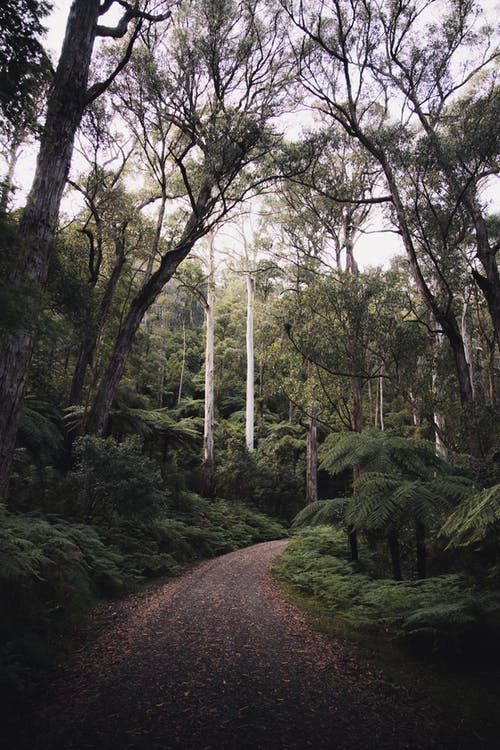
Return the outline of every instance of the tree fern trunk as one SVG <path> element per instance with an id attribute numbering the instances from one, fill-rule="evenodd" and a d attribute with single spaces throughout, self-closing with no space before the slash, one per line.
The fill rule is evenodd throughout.
<path id="1" fill-rule="evenodd" d="M 356 562 L 359 560 L 358 546 L 357 533 L 354 528 L 350 525 L 348 532 L 348 537 L 351 557 L 351 561 Z"/>
<path id="2" fill-rule="evenodd" d="M 422 579 L 426 578 L 427 572 L 427 561 L 426 538 L 426 530 L 424 525 L 420 522 L 416 520 L 415 525 L 416 553 L 417 565 L 417 572 L 418 578 Z"/>
<path id="3" fill-rule="evenodd" d="M 396 529 L 390 529 L 388 536 L 388 542 L 391 559 L 394 580 L 402 580 L 400 553 L 399 541 Z"/>

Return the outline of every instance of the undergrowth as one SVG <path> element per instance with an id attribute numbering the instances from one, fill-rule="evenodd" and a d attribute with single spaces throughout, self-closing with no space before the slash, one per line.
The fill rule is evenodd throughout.
<path id="1" fill-rule="evenodd" d="M 209 503 L 194 495 L 186 494 L 161 513 L 149 518 L 115 517 L 112 523 L 89 523 L 34 513 L 0 515 L 0 687 L 0 692 L 10 696 L 28 689 L 32 678 L 31 669 L 49 666 L 56 654 L 61 636 L 80 624 L 89 610 L 100 598 L 119 595 L 154 577 L 175 575 L 190 563 L 229 552 L 248 545 L 285 536 L 285 531 L 280 524 L 250 508 L 223 500 Z"/>
<path id="2" fill-rule="evenodd" d="M 286 549 L 277 568 L 278 577 L 306 596 L 313 597 L 321 611 L 333 619 L 339 632 L 380 635 L 426 657 L 469 659 L 498 652 L 498 637 L 500 633 L 500 599 L 497 592 L 480 586 L 464 574 L 452 573 L 421 580 L 397 581 L 385 578 L 377 579 L 367 573 L 367 569 L 348 560 L 344 533 L 329 527 L 320 527 L 302 532 Z M 362 555 L 367 556 L 370 551 L 364 550 Z"/>

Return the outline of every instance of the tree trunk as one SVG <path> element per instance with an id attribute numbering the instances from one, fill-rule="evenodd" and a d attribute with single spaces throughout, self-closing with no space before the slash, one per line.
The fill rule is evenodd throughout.
<path id="1" fill-rule="evenodd" d="M 441 386 L 437 368 L 436 357 L 443 345 L 443 336 L 440 332 L 435 335 L 435 355 L 433 358 L 431 381 L 433 397 L 435 398 L 433 417 L 435 442 L 435 453 L 446 461 L 448 457 L 448 449 L 444 440 L 445 430 L 446 424 L 444 415 L 439 408 L 436 408 L 436 402 L 438 402 L 441 394 Z"/>
<path id="2" fill-rule="evenodd" d="M 306 458 L 306 503 L 311 503 L 318 500 L 318 459 L 317 436 L 317 425 L 315 413 L 311 413 L 308 420 Z"/>
<path id="3" fill-rule="evenodd" d="M 416 558 L 417 562 L 417 572 L 418 578 L 422 579 L 426 578 L 427 570 L 427 561 L 426 538 L 426 530 L 424 525 L 420 521 L 415 521 Z"/>
<path id="4" fill-rule="evenodd" d="M 9 146 L 8 153 L 7 168 L 7 172 L 0 188 L 0 214 L 6 213 L 8 208 L 10 195 L 11 195 L 14 185 L 14 173 L 19 155 L 19 149 L 21 142 L 21 140 L 17 134 L 15 134 Z"/>
<path id="5" fill-rule="evenodd" d="M 42 135 L 34 180 L 20 224 L 22 254 L 9 280 L 11 287 L 20 290 L 30 284 L 34 294 L 45 285 L 62 195 L 69 171 L 75 133 L 81 119 L 85 105 L 89 67 L 100 9 L 100 0 L 74 0 L 70 12 L 60 59 L 48 100 L 46 120 Z M 33 332 L 22 330 L 6 335 L 0 347 L 0 498 L 6 495 L 27 371 L 33 346 Z"/>
<path id="6" fill-rule="evenodd" d="M 183 349 L 181 371 L 180 376 L 178 393 L 177 400 L 177 404 L 179 405 L 182 399 L 184 376 L 185 372 L 186 360 L 187 347 L 186 342 L 186 331 L 185 322 L 183 319 Z"/>
<path id="7" fill-rule="evenodd" d="M 81 404 L 86 371 L 87 367 L 91 361 L 100 335 L 108 318 L 116 287 L 125 261 L 124 243 L 121 239 L 115 241 L 115 261 L 114 266 L 105 288 L 100 304 L 96 320 L 89 325 L 80 348 L 72 381 L 68 402 L 68 406 Z"/>
<path id="8" fill-rule="evenodd" d="M 351 525 L 348 530 L 348 538 L 350 550 L 351 561 L 356 562 L 359 560 L 357 532 Z"/>
<path id="9" fill-rule="evenodd" d="M 383 378 L 381 375 L 378 380 L 379 396 L 379 407 L 380 429 L 383 432 L 385 428 L 384 419 L 384 406 L 383 383 Z"/>
<path id="10" fill-rule="evenodd" d="M 390 529 L 388 536 L 388 542 L 394 580 L 402 580 L 400 553 L 399 541 L 396 529 Z"/>
<path id="11" fill-rule="evenodd" d="M 215 471 L 214 438 L 215 415 L 214 410 L 214 320 L 215 276 L 214 246 L 213 235 L 211 235 L 209 246 L 209 268 L 207 290 L 207 298 L 205 311 L 206 329 L 205 358 L 205 398 L 204 421 L 203 450 L 204 496 L 211 498 L 215 497 Z"/>
<path id="12" fill-rule="evenodd" d="M 187 222 L 182 236 L 176 248 L 164 255 L 158 268 L 141 288 L 133 300 L 118 334 L 104 374 L 97 392 L 86 423 L 86 432 L 102 436 L 105 432 L 109 413 L 115 394 L 117 386 L 123 373 L 133 340 L 145 313 L 154 302 L 181 262 L 185 259 L 196 242 L 204 234 L 203 221 L 210 201 L 211 183 L 205 182 L 202 186 L 194 209 Z"/>
<path id="13" fill-rule="evenodd" d="M 246 333 L 247 373 L 246 374 L 246 446 L 249 452 L 254 452 L 254 398 L 255 394 L 254 373 L 254 317 L 255 281 L 251 274 L 247 273 L 246 279 L 247 285 L 247 310 Z"/>

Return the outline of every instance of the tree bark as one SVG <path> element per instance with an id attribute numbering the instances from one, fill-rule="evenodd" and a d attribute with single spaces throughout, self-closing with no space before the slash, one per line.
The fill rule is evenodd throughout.
<path id="1" fill-rule="evenodd" d="M 254 317 L 255 281 L 250 272 L 246 275 L 247 295 L 246 345 L 247 360 L 246 383 L 246 446 L 249 452 L 254 452 L 254 402 L 255 398 L 254 349 Z"/>
<path id="2" fill-rule="evenodd" d="M 416 555 L 417 563 L 417 572 L 418 578 L 422 579 L 426 578 L 427 572 L 427 561 L 426 538 L 426 530 L 424 525 L 420 522 L 416 520 L 415 525 Z"/>
<path id="3" fill-rule="evenodd" d="M 207 180 L 201 187 L 194 209 L 187 222 L 177 247 L 164 255 L 158 268 L 141 288 L 133 300 L 116 339 L 115 344 L 86 423 L 86 431 L 91 434 L 105 435 L 109 413 L 116 391 L 117 386 L 123 373 L 133 340 L 145 313 L 154 302 L 179 265 L 187 256 L 198 239 L 206 233 L 202 223 L 211 200 L 211 183 Z"/>
<path id="4" fill-rule="evenodd" d="M 214 407 L 214 325 L 215 277 L 214 245 L 213 236 L 211 234 L 209 246 L 209 268 L 207 288 L 207 298 L 205 311 L 206 331 L 205 354 L 205 399 L 203 445 L 204 496 L 212 499 L 215 495 L 215 470 L 214 437 L 215 418 Z"/>
<path id="5" fill-rule="evenodd" d="M 97 342 L 107 320 L 116 288 L 125 261 L 124 242 L 117 239 L 115 243 L 115 262 L 103 294 L 96 319 L 93 323 L 89 325 L 81 345 L 76 363 L 68 401 L 68 406 L 81 404 L 86 371 L 96 348 Z"/>
<path id="6" fill-rule="evenodd" d="M 100 8 L 100 0 L 74 0 L 69 15 L 64 42 L 50 95 L 48 99 L 46 120 L 42 135 L 34 180 L 20 224 L 22 254 L 8 279 L 11 287 L 20 290 L 31 284 L 34 293 L 45 285 L 62 195 L 70 166 L 75 133 L 81 119 L 86 102 L 88 74 Z M 6 495 L 27 372 L 33 348 L 33 331 L 20 330 L 6 334 L 0 346 L 0 498 Z"/>
<path id="7" fill-rule="evenodd" d="M 399 541 L 396 529 L 390 529 L 388 536 L 388 542 L 391 559 L 394 580 L 402 580 L 400 553 Z"/>
<path id="8" fill-rule="evenodd" d="M 307 460 L 306 467 L 306 503 L 311 503 L 318 500 L 318 457 L 317 434 L 317 425 L 315 413 L 311 413 L 308 420 L 307 437 L 307 445 L 306 456 Z"/>

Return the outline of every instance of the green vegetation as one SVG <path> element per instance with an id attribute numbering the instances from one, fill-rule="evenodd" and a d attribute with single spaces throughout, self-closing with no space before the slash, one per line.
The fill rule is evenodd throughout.
<path id="1" fill-rule="evenodd" d="M 74 1 L 58 71 L 54 76 L 41 36 L 51 2 L 24 0 L 0 12 L 7 33 L 0 43 L 0 143 L 0 595 L 0 649 L 10 683 L 48 650 L 54 636 L 81 619 L 99 597 L 120 594 L 150 578 L 173 574 L 197 560 L 285 534 L 281 524 L 314 528 L 289 547 L 280 573 L 294 588 L 314 597 L 342 631 L 390 640 L 426 657 L 473 659 L 496 648 L 500 578 L 500 327 L 499 218 L 487 196 L 498 175 L 498 85 L 493 30 L 479 3 L 442 0 L 280 3 L 203 0 L 174 4 L 160 17 L 143 3 Z M 32 192 L 18 209 L 17 159 L 34 140 L 40 151 Z M 299 101 L 312 113 L 308 128 L 287 130 Z M 112 6 L 124 15 L 114 30 L 100 16 Z M 392 233 L 401 254 L 388 259 L 384 242 Z M 78 152 L 67 180 L 74 143 Z"/>
<path id="2" fill-rule="evenodd" d="M 375 577 L 378 564 L 376 556 L 367 549 L 363 549 L 364 563 L 354 563 L 348 559 L 345 535 L 328 527 L 320 526 L 312 530 L 304 531 L 286 548 L 278 567 L 278 577 L 301 592 L 313 597 L 322 613 L 332 618 L 338 632 L 347 636 L 365 633 L 375 637 L 397 642 L 402 646 L 427 656 L 474 659 L 479 654 L 489 657 L 498 651 L 498 637 L 500 633 L 500 602 L 496 593 L 462 573 L 455 572 L 418 580 L 397 581 Z"/>

